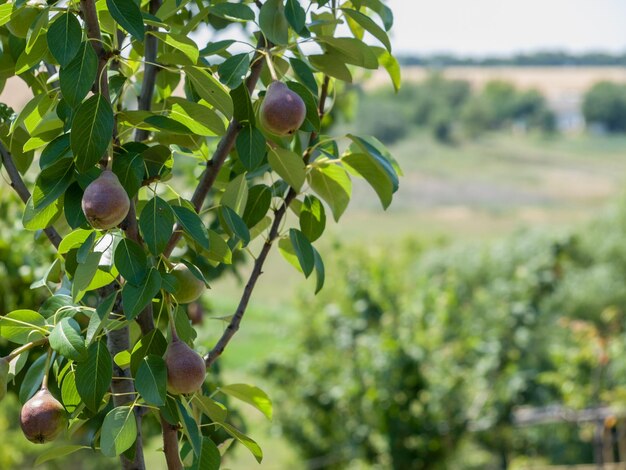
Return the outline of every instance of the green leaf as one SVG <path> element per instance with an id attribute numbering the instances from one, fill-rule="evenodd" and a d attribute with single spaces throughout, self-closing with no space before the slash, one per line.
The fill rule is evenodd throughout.
<path id="1" fill-rule="evenodd" d="M 47 354 L 43 354 L 33 362 L 28 369 L 22 381 L 19 393 L 19 399 L 22 404 L 29 400 L 40 388 L 43 379 L 47 356 Z"/>
<path id="2" fill-rule="evenodd" d="M 71 249 L 79 246 L 83 244 L 90 236 L 94 231 L 91 229 L 76 229 L 65 236 L 61 242 L 58 249 L 58 253 L 62 255 L 68 253 Z"/>
<path id="3" fill-rule="evenodd" d="M 56 19 L 50 26 L 47 33 L 47 40 L 48 48 L 61 67 L 67 66 L 77 53 L 81 45 L 82 31 L 80 24 L 74 15 L 70 13 L 64 13 L 59 16 Z"/>
<path id="4" fill-rule="evenodd" d="M 321 236 L 325 228 L 326 222 L 326 218 L 324 206 L 319 199 L 312 195 L 306 195 L 300 211 L 299 220 L 300 228 L 309 241 L 313 242 Z"/>
<path id="5" fill-rule="evenodd" d="M 314 254 L 312 245 L 303 233 L 296 229 L 289 229 L 289 237 L 303 273 L 307 278 L 312 273 L 314 266 Z"/>
<path id="6" fill-rule="evenodd" d="M 236 88 L 243 83 L 243 80 L 248 71 L 250 64 L 250 58 L 248 53 L 242 53 L 233 56 L 224 61 L 218 68 L 218 72 L 221 82 L 228 87 L 232 89 Z"/>
<path id="7" fill-rule="evenodd" d="M 204 70 L 196 67 L 188 67 L 185 68 L 186 75 L 191 81 L 196 91 L 200 97 L 223 113 L 228 119 L 233 115 L 233 104 L 230 96 L 218 81 L 211 75 Z"/>
<path id="8" fill-rule="evenodd" d="M 196 212 L 185 207 L 181 206 L 172 206 L 176 218 L 187 234 L 188 234 L 201 246 L 207 250 L 210 250 L 210 242 L 207 234 L 207 230 L 202 221 Z"/>
<path id="9" fill-rule="evenodd" d="M 48 206 L 64 194 L 73 181 L 73 174 L 74 166 L 72 160 L 68 159 L 62 159 L 51 165 L 41 172 L 37 178 L 32 197 L 34 208 L 38 210 Z"/>
<path id="10" fill-rule="evenodd" d="M 72 60 L 66 67 L 62 67 L 59 73 L 59 79 L 61 91 L 65 100 L 71 107 L 75 108 L 79 106 L 91 88 L 96 78 L 98 58 L 89 42 L 83 42 L 80 46 L 78 51 Z"/>
<path id="11" fill-rule="evenodd" d="M 0 26 L 1 26 L 9 22 L 13 13 L 14 9 L 14 3 L 6 3 L 2 5 L 0 5 Z"/>
<path id="12" fill-rule="evenodd" d="M 209 230 L 209 236 L 211 249 L 206 255 L 208 259 L 217 263 L 232 264 L 232 253 L 230 248 L 222 236 L 215 232 L 216 231 Z"/>
<path id="13" fill-rule="evenodd" d="M 144 161 L 139 153 L 134 152 L 117 154 L 113 160 L 112 170 L 116 175 L 130 198 L 136 196 L 142 185 L 145 173 Z"/>
<path id="14" fill-rule="evenodd" d="M 166 350 L 167 346 L 167 342 L 160 330 L 155 329 L 139 339 L 132 350 L 131 357 L 131 372 L 135 377 L 144 357 L 150 355 L 155 355 L 159 357 L 162 357 Z"/>
<path id="15" fill-rule="evenodd" d="M 267 0 L 260 9 L 259 18 L 259 23 L 262 33 L 273 43 L 279 45 L 286 45 L 288 42 L 288 22 L 285 15 L 283 0 Z"/>
<path id="16" fill-rule="evenodd" d="M 238 87 L 231 90 L 230 93 L 234 108 L 234 118 L 240 123 L 248 123 L 253 126 L 255 125 L 255 115 L 247 86 L 243 83 L 238 86 Z"/>
<path id="17" fill-rule="evenodd" d="M 88 349 L 88 355 L 86 360 L 77 364 L 75 372 L 76 376 L 76 388 L 87 408 L 96 414 L 102 403 L 102 400 L 109 388 L 112 380 L 113 364 L 112 359 L 107 347 L 105 340 L 101 340 L 92 344 Z"/>
<path id="18" fill-rule="evenodd" d="M 164 250 L 173 231 L 174 219 L 174 214 L 170 205 L 160 197 L 156 196 L 145 205 L 140 215 L 139 225 L 145 241 L 151 253 L 156 256 L 160 255 Z"/>
<path id="19" fill-rule="evenodd" d="M 381 42 L 390 53 L 391 51 L 391 45 L 387 33 L 370 18 L 366 15 L 356 10 L 345 8 L 340 9 L 349 17 L 357 23 Z"/>
<path id="20" fill-rule="evenodd" d="M 220 215 L 224 221 L 226 225 L 225 229 L 228 229 L 243 242 L 244 246 L 250 242 L 250 235 L 249 230 L 245 223 L 237 213 L 228 206 L 220 206 Z"/>
<path id="21" fill-rule="evenodd" d="M 102 254 L 101 252 L 92 252 L 87 257 L 84 263 L 79 263 L 72 279 L 72 295 L 75 300 L 80 300 L 85 292 L 89 287 L 97 272 Z"/>
<path id="22" fill-rule="evenodd" d="M 255 21 L 255 16 L 254 11 L 247 5 L 243 3 L 220 3 L 209 6 L 211 14 L 230 20 Z"/>
<path id="23" fill-rule="evenodd" d="M 71 131 L 71 147 L 76 159 L 76 165 L 80 173 L 88 171 L 99 161 L 105 152 L 111 140 L 114 124 L 113 112 L 109 103 L 102 95 L 96 94 L 81 104 L 76 112 Z"/>
<path id="24" fill-rule="evenodd" d="M 71 156 L 70 142 L 70 138 L 69 134 L 65 134 L 58 137 L 51 141 L 43 150 L 40 156 L 39 161 L 40 169 L 43 170 L 60 160 Z"/>
<path id="25" fill-rule="evenodd" d="M 317 294 L 323 287 L 325 279 L 325 270 L 323 261 L 318 251 L 314 248 L 312 249 L 314 250 L 315 262 L 314 260 L 316 275 L 316 285 L 315 294 Z"/>
<path id="26" fill-rule="evenodd" d="M 142 15 L 139 7 L 134 0 L 106 0 L 106 2 L 109 12 L 118 24 L 134 37 L 137 41 L 143 41 L 145 32 Z"/>
<path id="27" fill-rule="evenodd" d="M 272 402 L 266 393 L 258 387 L 245 384 L 233 384 L 231 385 L 219 387 L 219 391 L 249 404 L 261 412 L 270 420 L 272 419 Z"/>
<path id="28" fill-rule="evenodd" d="M 235 211 L 238 215 L 242 216 L 244 212 L 248 197 L 248 185 L 245 173 L 242 173 L 229 182 L 225 190 L 221 200 L 221 204 L 229 207 Z"/>
<path id="29" fill-rule="evenodd" d="M 70 296 L 61 294 L 56 294 L 45 300 L 39 309 L 39 313 L 45 318 L 47 319 L 55 315 L 59 309 L 70 306 L 74 306 L 73 300 Z"/>
<path id="30" fill-rule="evenodd" d="M 167 131 L 176 134 L 192 134 L 193 132 L 186 126 L 175 120 L 165 116 L 161 115 L 153 115 L 145 118 L 144 122 L 160 130 Z"/>
<path id="31" fill-rule="evenodd" d="M 200 455 L 201 447 L 201 437 L 198 424 L 188 412 L 183 402 L 177 401 L 178 411 L 183 427 L 183 432 L 187 437 L 196 455 Z"/>
<path id="32" fill-rule="evenodd" d="M 391 9 L 380 0 L 360 0 L 361 5 L 369 8 L 378 14 L 383 22 L 384 27 L 387 32 L 392 28 L 393 24 L 393 13 Z"/>
<path id="33" fill-rule="evenodd" d="M 15 65 L 15 75 L 19 75 L 38 65 L 44 58 L 48 51 L 46 38 L 40 35 L 31 50 L 29 51 L 24 50 L 18 58 Z"/>
<path id="34" fill-rule="evenodd" d="M 268 161 L 272 169 L 291 186 L 297 191 L 299 191 L 304 183 L 306 176 L 306 171 L 303 159 L 297 154 L 291 150 L 280 148 L 276 148 L 274 149 L 270 149 L 268 156 Z"/>
<path id="35" fill-rule="evenodd" d="M 199 394 L 195 394 L 192 399 L 196 406 L 206 415 L 214 422 L 220 423 L 225 422 L 228 412 L 226 408 L 220 403 L 207 396 L 204 396 Z"/>
<path id="36" fill-rule="evenodd" d="M 327 52 L 321 55 L 310 55 L 308 58 L 312 66 L 318 70 L 330 76 L 344 81 L 350 83 L 352 82 L 352 76 L 349 70 L 345 64 L 345 59 L 341 54 Z"/>
<path id="37" fill-rule="evenodd" d="M 114 457 L 119 455 L 131 447 L 135 441 L 137 436 L 137 426 L 133 408 L 129 406 L 121 406 L 115 408 L 108 413 L 103 421 L 101 431 L 100 446 L 102 454 L 108 457 Z"/>
<path id="38" fill-rule="evenodd" d="M 221 455 L 218 448 L 211 438 L 203 436 L 200 454 L 196 462 L 192 465 L 191 470 L 219 470 L 221 463 Z"/>
<path id="39" fill-rule="evenodd" d="M 287 0 L 285 10 L 285 15 L 287 20 L 293 29 L 296 33 L 300 33 L 305 25 L 306 17 L 306 13 L 300 4 L 299 0 Z"/>
<path id="40" fill-rule="evenodd" d="M 251 125 L 245 125 L 239 133 L 236 139 L 236 149 L 240 160 L 246 169 L 251 171 L 257 168 L 262 162 L 266 152 L 266 143 L 265 138 L 261 132 L 255 127 Z"/>
<path id="41" fill-rule="evenodd" d="M 150 33 L 166 44 L 182 52 L 194 64 L 198 61 L 199 55 L 198 47 L 194 41 L 186 36 L 181 34 L 158 32 L 151 32 Z"/>
<path id="42" fill-rule="evenodd" d="M 376 55 L 369 46 L 359 39 L 346 37 L 338 38 L 323 36 L 318 39 L 342 56 L 342 62 L 351 64 L 370 69 L 378 69 L 378 61 Z"/>
<path id="43" fill-rule="evenodd" d="M 389 175 L 382 166 L 375 158 L 368 154 L 362 153 L 352 153 L 341 158 L 342 162 L 350 169 L 357 174 L 365 178 L 378 195 L 382 205 L 386 209 L 391 203 L 394 190 L 394 185 Z"/>
<path id="44" fill-rule="evenodd" d="M 319 132 L 321 123 L 320 122 L 320 118 L 318 110 L 318 106 L 315 98 L 307 87 L 297 82 L 289 81 L 287 85 L 289 89 L 297 93 L 301 97 L 305 104 L 306 108 L 306 117 L 301 129 L 308 132 Z"/>
<path id="45" fill-rule="evenodd" d="M 347 137 L 349 137 L 360 150 L 369 155 L 385 170 L 393 185 L 393 192 L 397 191 L 399 187 L 399 182 L 398 175 L 402 174 L 400 169 L 396 162 L 386 149 L 385 149 L 383 144 L 371 137 L 359 137 L 348 133 Z"/>
<path id="46" fill-rule="evenodd" d="M 169 115 L 170 119 L 174 120 L 186 126 L 192 132 L 197 135 L 208 136 L 223 135 L 225 131 L 225 127 L 223 121 L 214 110 L 202 104 L 189 101 L 182 98 L 171 98 L 167 101 L 173 103 L 172 108 Z"/>
<path id="47" fill-rule="evenodd" d="M 49 227 L 61 214 L 62 210 L 61 203 L 61 199 L 57 199 L 54 203 L 40 209 L 34 209 L 32 196 L 27 202 L 24 211 L 22 219 L 22 224 L 26 230 L 40 230 Z"/>
<path id="48" fill-rule="evenodd" d="M 68 456 L 80 450 L 85 449 L 90 449 L 90 446 L 74 445 L 65 445 L 61 446 L 57 446 L 49 448 L 40 453 L 35 461 L 34 465 L 38 466 L 46 462 Z"/>
<path id="49" fill-rule="evenodd" d="M 161 406 L 165 405 L 167 380 L 167 370 L 163 358 L 155 355 L 149 355 L 143 359 L 137 371 L 135 382 L 135 386 L 137 390 L 147 403 L 156 406 Z"/>
<path id="50" fill-rule="evenodd" d="M 248 192 L 248 203 L 246 204 L 244 213 L 242 218 L 248 227 L 253 227 L 259 223 L 266 215 L 270 208 L 272 196 L 272 191 L 268 186 L 261 184 L 250 188 Z"/>
<path id="51" fill-rule="evenodd" d="M 82 404 L 82 400 L 76 388 L 76 383 L 75 372 L 72 370 L 66 373 L 62 380 L 61 389 L 61 394 L 62 402 L 68 412 L 72 413 Z"/>
<path id="52" fill-rule="evenodd" d="M 352 186 L 351 181 L 345 170 L 338 165 L 334 164 L 313 167 L 309 175 L 309 182 L 311 187 L 331 208 L 335 221 L 338 221 L 348 205 L 351 195 Z"/>
<path id="53" fill-rule="evenodd" d="M 46 320 L 42 315 L 35 311 L 26 309 L 22 309 L 13 311 L 5 315 L 0 317 L 0 336 L 9 341 L 20 344 L 24 344 L 42 338 L 46 330 L 42 328 L 46 325 Z"/>
<path id="54" fill-rule="evenodd" d="M 138 285 L 144 280 L 148 272 L 148 262 L 147 257 L 143 249 L 135 242 L 125 237 L 117 246 L 114 257 L 116 267 L 124 279 L 131 284 Z"/>
<path id="55" fill-rule="evenodd" d="M 148 274 L 141 284 L 136 286 L 126 282 L 122 290 L 122 302 L 125 316 L 129 321 L 134 319 L 152 300 L 157 294 L 161 287 L 161 276 L 158 270 L 151 268 Z"/>
<path id="56" fill-rule="evenodd" d="M 289 61 L 292 68 L 295 74 L 297 79 L 311 91 L 314 96 L 318 96 L 319 92 L 317 83 L 313 74 L 308 64 L 301 60 L 297 58 L 290 58 Z"/>
<path id="57" fill-rule="evenodd" d="M 249 437 L 245 435 L 233 426 L 227 423 L 218 423 L 227 433 L 233 437 L 248 449 L 256 459 L 258 463 L 261 463 L 263 458 L 263 454 L 262 450 L 256 442 Z"/>
<path id="58" fill-rule="evenodd" d="M 400 89 L 401 81 L 401 70 L 400 65 L 396 58 L 391 55 L 388 51 L 383 48 L 376 47 L 372 47 L 372 49 L 377 56 L 379 64 L 383 66 L 387 71 L 391 79 L 393 85 L 396 92 Z"/>
<path id="59" fill-rule="evenodd" d="M 84 338 L 80 334 L 80 327 L 76 321 L 70 318 L 63 318 L 54 328 L 50 334 L 49 339 L 49 343 L 51 348 L 63 356 L 78 362 L 85 359 L 87 351 Z"/>

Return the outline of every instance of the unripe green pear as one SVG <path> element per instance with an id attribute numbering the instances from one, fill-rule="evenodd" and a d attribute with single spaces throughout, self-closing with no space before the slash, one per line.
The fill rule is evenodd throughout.
<path id="1" fill-rule="evenodd" d="M 126 192 L 120 183 L 116 175 L 111 170 L 104 170 L 99 177 L 90 184 L 85 190 L 82 200 L 82 209 L 89 223 L 95 228 L 104 230 L 113 228 L 120 224 L 128 214 L 130 206 L 130 201 Z"/>
<path id="2" fill-rule="evenodd" d="M 165 354 L 165 361 L 167 369 L 167 388 L 170 393 L 175 394 L 182 394 L 193 393 L 201 388 L 206 376 L 206 366 L 203 358 L 195 351 L 177 337 L 169 344 Z"/>
<path id="3" fill-rule="evenodd" d="M 204 282 L 196 277 L 186 265 L 182 263 L 177 263 L 171 271 L 178 283 L 177 289 L 174 295 L 178 303 L 183 304 L 191 303 L 199 298 L 206 288 Z"/>
<path id="4" fill-rule="evenodd" d="M 298 94 L 289 89 L 287 85 L 278 81 L 274 81 L 269 85 L 259 111 L 259 115 L 262 126 L 271 133 L 281 136 L 291 134 L 298 130 L 304 121 L 306 114 L 306 107 L 304 102 Z"/>
<path id="5" fill-rule="evenodd" d="M 20 416 L 20 425 L 25 436 L 29 441 L 40 444 L 54 440 L 67 428 L 67 417 L 66 412 L 62 404 L 54 398 L 46 388 L 43 388 L 23 405 Z"/>

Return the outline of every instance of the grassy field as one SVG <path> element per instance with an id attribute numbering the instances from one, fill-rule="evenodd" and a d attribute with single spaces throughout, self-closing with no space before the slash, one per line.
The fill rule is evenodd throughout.
<path id="1" fill-rule="evenodd" d="M 339 226 L 330 220 L 327 234 L 316 244 L 327 261 L 335 244 L 383 244 L 391 246 L 404 238 L 463 240 L 495 238 L 527 226 L 539 226 L 557 230 L 588 220 L 611 200 L 621 195 L 626 173 L 626 138 L 578 135 L 547 138 L 506 134 L 499 134 L 456 146 L 441 146 L 422 133 L 417 132 L 390 149 L 405 172 L 395 202 L 387 212 L 382 210 L 374 193 L 366 186 L 355 181 L 353 200 Z M 272 396 L 272 388 L 258 373 L 260 365 L 269 356 L 289 353 L 290 336 L 297 314 L 291 302 L 297 289 L 312 289 L 311 281 L 306 281 L 274 250 L 268 261 L 240 330 L 222 358 L 226 382 L 245 382 L 261 386 Z M 278 433 L 278 429 L 253 410 L 241 409 L 249 419 L 252 437 L 258 440 L 266 454 L 262 469 L 301 468 L 296 456 Z M 215 283 L 209 296 L 215 317 L 232 314 L 239 299 L 242 286 L 232 278 Z M 223 330 L 224 322 L 207 318 L 200 343 L 208 348 Z M 245 449 L 238 449 L 228 464 L 231 469 L 256 468 L 256 464 Z M 326 282 L 333 283 L 332 263 L 328 263 Z"/>

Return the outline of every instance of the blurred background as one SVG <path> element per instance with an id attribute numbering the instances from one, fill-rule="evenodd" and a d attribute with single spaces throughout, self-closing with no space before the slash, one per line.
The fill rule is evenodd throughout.
<path id="1" fill-rule="evenodd" d="M 330 229 L 317 245 L 326 263 L 326 288 L 318 295 L 275 250 L 271 256 L 240 331 L 221 360 L 220 380 L 225 383 L 251 383 L 264 389 L 274 401 L 273 421 L 242 404 L 238 409 L 249 434 L 260 444 L 266 457 L 259 467 L 246 449 L 237 448 L 226 464 L 230 469 L 596 469 L 626 460 L 626 201 L 623 188 L 626 172 L 626 3 L 621 0 L 428 1 L 389 0 L 395 19 L 392 42 L 402 65 L 403 85 L 396 95 L 384 71 L 364 76 L 360 84 L 342 89 L 334 105 L 332 133 L 372 134 L 386 144 L 405 172 L 393 205 L 384 213 L 374 192 L 356 180 L 352 202 L 339 226 L 329 220 Z M 39 303 L 39 293 L 26 288 L 40 276 L 41 256 L 21 233 L 20 215 L 5 182 L 0 182 L 0 227 L 0 311 Z M 240 276 L 231 273 L 214 283 L 196 313 L 203 318 L 198 348 L 208 350 L 225 327 L 218 318 L 233 313 L 242 289 Z M 27 468 L 41 449 L 25 442 L 16 426 L 16 398 L 0 403 L 0 432 L 3 436 L 0 468 Z M 0 100 L 16 108 L 28 100 L 14 80 L 3 89 Z M 93 461 L 74 468 L 117 468 L 112 461 Z M 67 468 L 70 463 L 56 462 L 48 468 Z M 237 267 L 244 279 L 249 265 Z"/>

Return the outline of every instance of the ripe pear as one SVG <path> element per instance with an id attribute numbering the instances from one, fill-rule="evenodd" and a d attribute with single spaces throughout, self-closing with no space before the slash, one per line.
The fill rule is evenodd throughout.
<path id="1" fill-rule="evenodd" d="M 82 209 L 90 224 L 95 228 L 104 230 L 114 228 L 124 220 L 128 213 L 130 206 L 130 201 L 126 192 L 120 183 L 116 175 L 111 170 L 104 170 L 99 177 L 89 184 L 85 190 L 82 200 Z"/>
<path id="2" fill-rule="evenodd" d="M 29 441 L 40 444 L 54 440 L 67 428 L 67 417 L 66 412 L 62 404 L 54 398 L 46 388 L 43 388 L 23 405 L 20 416 L 20 422 L 22 430 L 25 436 Z"/>
<path id="3" fill-rule="evenodd" d="M 170 393 L 175 394 L 182 394 L 193 393 L 201 388 L 206 376 L 206 366 L 203 358 L 186 344 L 175 336 L 165 352 L 165 361 L 167 369 L 167 388 Z"/>
<path id="4" fill-rule="evenodd" d="M 198 299 L 204 291 L 206 287 L 203 281 L 197 278 L 186 265 L 182 263 L 177 263 L 171 271 L 171 272 L 178 281 L 178 286 L 174 295 L 179 304 L 185 304 L 190 303 Z"/>
<path id="5" fill-rule="evenodd" d="M 259 111 L 259 115 L 262 126 L 271 133 L 282 136 L 294 133 L 303 124 L 306 114 L 306 107 L 304 102 L 298 94 L 289 89 L 287 85 L 278 81 L 274 81 L 269 85 Z"/>

